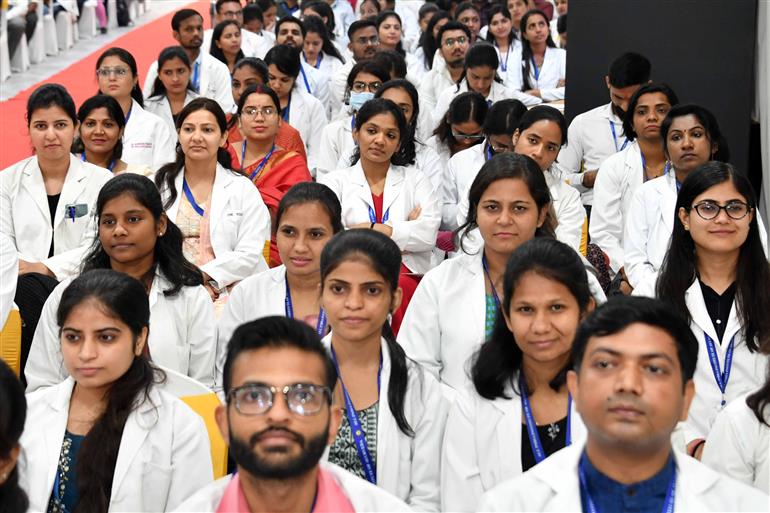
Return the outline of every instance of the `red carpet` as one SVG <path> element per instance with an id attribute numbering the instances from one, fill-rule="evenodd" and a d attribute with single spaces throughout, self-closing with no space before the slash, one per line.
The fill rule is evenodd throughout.
<path id="1" fill-rule="evenodd" d="M 176 43 L 172 36 L 170 22 L 173 12 L 139 27 L 110 43 L 43 82 L 63 84 L 73 97 L 77 106 L 97 92 L 97 83 L 95 73 L 96 60 L 104 49 L 115 46 L 123 48 L 132 53 L 137 62 L 140 88 L 143 84 L 145 73 L 151 63 L 156 60 L 161 50 Z M 20 93 L 11 99 L 0 104 L 0 169 L 3 169 L 22 159 L 32 155 L 32 149 L 29 140 L 26 119 L 26 102 L 33 91 L 43 83 L 38 83 Z M 208 26 L 209 0 L 198 0 L 190 3 L 189 7 L 194 8 L 204 16 L 204 26 Z"/>

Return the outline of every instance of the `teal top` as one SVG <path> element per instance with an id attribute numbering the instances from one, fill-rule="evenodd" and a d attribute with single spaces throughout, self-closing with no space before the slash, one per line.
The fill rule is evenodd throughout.
<path id="1" fill-rule="evenodd" d="M 494 326 L 497 316 L 497 305 L 493 294 L 486 294 L 485 325 L 485 339 L 489 339 L 491 337 Z"/>
<path id="2" fill-rule="evenodd" d="M 330 448 L 328 460 L 361 478 L 366 479 L 364 468 L 357 450 L 349 420 L 345 409 L 343 409 L 343 418 L 336 438 Z M 365 434 L 367 445 L 376 469 L 377 445 L 377 429 L 379 401 L 365 409 L 357 412 L 358 416 Z"/>
<path id="3" fill-rule="evenodd" d="M 79 499 L 77 480 L 76 464 L 79 451 L 85 436 L 83 435 L 74 435 L 66 430 L 62 444 L 54 487 L 48 504 L 47 513 L 71 513 L 74 509 Z"/>

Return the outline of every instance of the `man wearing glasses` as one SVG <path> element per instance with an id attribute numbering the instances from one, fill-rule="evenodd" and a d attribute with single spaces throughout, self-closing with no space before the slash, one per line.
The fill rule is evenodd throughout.
<path id="1" fill-rule="evenodd" d="M 332 390 L 338 381 L 335 366 L 314 330 L 300 322 L 275 315 L 247 323 L 238 328 L 229 342 L 223 377 L 227 404 L 217 407 L 216 420 L 237 465 L 237 473 L 218 480 L 189 498 L 176 511 L 214 512 L 219 511 L 249 512 L 264 511 L 282 512 L 307 511 L 324 512 L 385 511 L 408 511 L 408 506 L 383 490 L 331 464 L 319 463 L 326 449 L 334 441 L 342 416 L 341 408 L 333 403 Z"/>
<path id="2" fill-rule="evenodd" d="M 347 85 L 347 78 L 354 65 L 361 60 L 371 59 L 376 53 L 379 47 L 379 41 L 377 27 L 373 20 L 366 19 L 353 22 L 348 30 L 348 48 L 352 54 L 353 58 L 347 60 L 331 79 L 330 88 L 330 108 L 332 120 L 347 115 L 346 111 L 342 110 L 343 102 Z"/>
<path id="3" fill-rule="evenodd" d="M 241 48 L 245 57 L 256 57 L 262 59 L 267 52 L 274 44 L 274 38 L 267 37 L 250 31 L 244 28 L 244 15 L 240 0 L 217 0 L 215 8 L 214 26 L 226 20 L 232 20 L 236 21 L 241 29 Z M 213 27 L 204 31 L 202 48 L 207 52 L 210 52 L 211 39 L 213 32 Z"/>
<path id="4" fill-rule="evenodd" d="M 424 77 L 419 89 L 420 112 L 432 112 L 435 108 L 439 94 L 450 86 L 456 84 L 463 72 L 465 57 L 469 47 L 471 34 L 469 29 L 461 23 L 456 21 L 451 21 L 440 27 L 436 38 L 442 59 L 434 59 L 434 66 Z"/>

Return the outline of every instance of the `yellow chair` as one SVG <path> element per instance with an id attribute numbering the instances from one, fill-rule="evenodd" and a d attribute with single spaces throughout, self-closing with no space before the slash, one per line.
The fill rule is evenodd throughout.
<path id="1" fill-rule="evenodd" d="M 206 394 L 180 397 L 186 404 L 203 418 L 210 438 L 214 480 L 219 479 L 227 474 L 227 461 L 228 449 L 222 437 L 215 419 L 215 408 L 221 404 L 215 392 L 211 392 Z"/>
<path id="2" fill-rule="evenodd" d="M 166 381 L 161 385 L 161 389 L 173 395 L 181 400 L 203 418 L 206 426 L 210 441 L 214 480 L 227 475 L 227 463 L 228 449 L 216 423 L 215 416 L 215 410 L 221 403 L 215 392 L 196 380 L 178 372 L 161 366 L 166 375 Z"/>
<path id="3" fill-rule="evenodd" d="M 9 314 L 8 318 L 0 334 L 0 359 L 4 360 L 18 376 L 20 376 L 21 362 L 21 339 L 22 323 L 19 311 L 13 308 Z"/>

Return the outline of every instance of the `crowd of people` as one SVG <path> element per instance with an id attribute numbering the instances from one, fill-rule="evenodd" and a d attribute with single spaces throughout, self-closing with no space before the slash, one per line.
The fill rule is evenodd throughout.
<path id="1" fill-rule="evenodd" d="M 565 121 L 567 0 L 434 0 L 415 7 L 396 0 L 216 0 L 210 29 L 206 14 L 187 7 L 172 14 L 170 30 L 178 45 L 161 49 L 148 70 L 139 70 L 130 48 L 108 47 L 95 62 L 98 93 L 77 106 L 63 84 L 44 83 L 29 96 L 26 116 L 33 155 L 0 172 L 0 327 L 14 310 L 23 320 L 16 372 L 0 359 L 0 512 L 185 511 L 189 512 L 516 511 L 769 511 L 770 507 L 770 277 L 766 227 L 745 171 L 731 164 L 728 142 L 708 106 L 683 103 L 646 56 L 621 48 L 604 76 L 609 101 Z M 210 414 L 219 434 L 180 398 L 181 381 L 219 396 Z M 221 435 L 228 448 L 228 474 L 221 477 L 213 464 L 211 441 Z"/>

